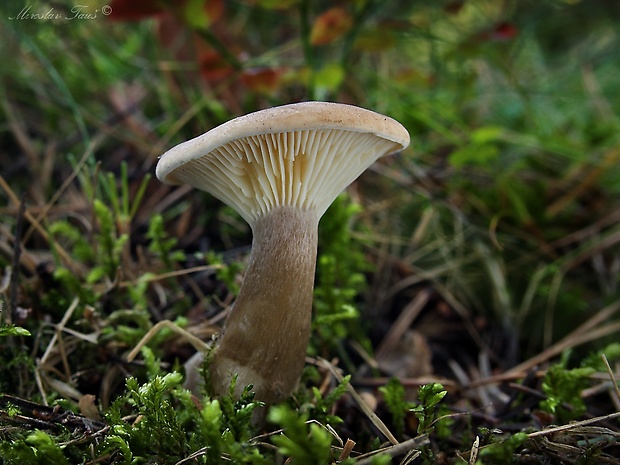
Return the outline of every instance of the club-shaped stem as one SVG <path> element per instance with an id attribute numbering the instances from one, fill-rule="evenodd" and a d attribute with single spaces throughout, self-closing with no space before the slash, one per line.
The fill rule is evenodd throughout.
<path id="1" fill-rule="evenodd" d="M 256 398 L 269 404 L 283 400 L 296 389 L 303 368 L 310 331 L 314 278 L 315 274 L 319 215 L 316 211 L 289 206 L 280 206 L 260 217 L 252 224 L 253 236 L 252 249 L 241 289 L 219 341 L 209 368 L 213 387 L 220 396 L 228 392 L 233 375 L 238 375 L 235 393 L 238 397 L 246 385 L 253 384 Z"/>

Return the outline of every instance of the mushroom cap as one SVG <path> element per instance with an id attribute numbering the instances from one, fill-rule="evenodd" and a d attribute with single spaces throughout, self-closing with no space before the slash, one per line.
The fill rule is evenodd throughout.
<path id="1" fill-rule="evenodd" d="M 259 217 L 279 206 L 292 206 L 316 210 L 319 219 L 336 197 L 378 158 L 401 150 L 409 145 L 410 138 L 406 129 L 394 119 L 356 106 L 326 102 L 301 102 L 258 111 L 233 119 L 197 137 L 174 147 L 161 156 L 156 168 L 156 177 L 168 184 L 187 184 L 210 193 L 237 210 L 251 226 Z"/>

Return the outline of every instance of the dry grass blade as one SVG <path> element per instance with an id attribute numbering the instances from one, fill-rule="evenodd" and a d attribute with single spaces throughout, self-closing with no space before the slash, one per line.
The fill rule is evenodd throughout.
<path id="1" fill-rule="evenodd" d="M 33 141 L 30 137 L 23 121 L 18 118 L 18 114 L 14 110 L 13 106 L 7 98 L 3 96 L 1 102 L 7 121 L 7 123 L 19 146 L 28 160 L 31 166 L 37 166 L 39 161 L 37 154 L 37 150 Z"/>
<path id="2" fill-rule="evenodd" d="M 592 242 L 562 264 L 562 268 L 565 272 L 574 268 L 586 261 L 606 250 L 608 250 L 620 243 L 620 230 L 616 229 L 603 234 L 602 237 Z"/>
<path id="3" fill-rule="evenodd" d="M 535 432 L 528 435 L 529 438 L 534 438 L 536 437 L 550 435 L 559 432 L 567 431 L 575 429 L 581 427 L 604 421 L 612 420 L 620 417 L 620 412 L 616 412 L 611 414 L 593 418 L 564 425 L 550 428 Z"/>
<path id="4" fill-rule="evenodd" d="M 372 463 L 375 456 L 379 454 L 386 454 L 392 457 L 401 455 L 413 450 L 418 449 L 430 443 L 428 435 L 424 434 L 391 446 L 382 448 L 367 454 L 362 455 L 358 457 L 357 465 L 368 465 Z"/>
<path id="5" fill-rule="evenodd" d="M 62 331 L 68 322 L 79 303 L 79 298 L 75 297 L 72 302 L 63 316 L 61 320 L 56 326 L 54 335 L 50 341 L 43 355 L 40 360 L 40 365 L 44 365 L 47 361 L 50 354 L 54 348 L 59 338 Z"/>
<path id="6" fill-rule="evenodd" d="M 616 383 L 616 378 L 605 354 L 602 354 L 601 357 L 606 367 L 606 369 L 609 375 L 610 379 L 615 391 L 616 396 L 618 401 L 620 401 L 620 386 L 619 388 L 617 381 Z"/>
<path id="7" fill-rule="evenodd" d="M 154 325 L 143 337 L 127 356 L 127 361 L 129 362 L 133 361 L 143 347 L 162 329 L 168 329 L 176 333 L 188 341 L 198 351 L 205 352 L 209 348 L 208 344 L 171 321 L 167 320 L 163 320 Z"/>
<path id="8" fill-rule="evenodd" d="M 468 463 L 468 465 L 474 465 L 476 462 L 479 451 L 480 443 L 480 439 L 477 435 L 472 445 L 472 447 L 470 451 L 470 457 Z"/>
<path id="9" fill-rule="evenodd" d="M 353 398 L 372 423 L 392 444 L 399 444 L 399 442 L 390 431 L 380 418 L 375 413 L 368 404 L 357 392 L 350 383 L 345 387 L 349 393 Z M 342 381 L 343 377 L 341 373 L 327 360 L 320 358 L 318 360 L 318 364 L 326 369 L 340 382 Z"/>
<path id="10" fill-rule="evenodd" d="M 605 228 L 618 224 L 620 221 L 620 209 L 616 209 L 603 217 L 579 230 L 572 232 L 553 242 L 551 244 L 554 249 L 564 248 L 576 243 L 583 242 L 599 234 Z"/>
<path id="11" fill-rule="evenodd" d="M 616 322 L 608 325 L 602 325 L 607 321 L 620 309 L 620 301 L 616 301 L 599 311 L 592 317 L 564 338 L 530 359 L 508 370 L 507 374 L 526 371 L 560 354 L 566 349 L 573 348 L 577 346 L 620 331 L 620 322 Z"/>
<path id="12" fill-rule="evenodd" d="M 48 385 L 53 385 L 56 383 L 43 374 L 46 371 L 53 371 L 52 367 L 48 366 L 48 359 L 61 339 L 61 333 L 76 309 L 79 303 L 79 300 L 76 296 L 66 311 L 61 321 L 56 325 L 54 334 L 51 339 L 42 357 L 38 359 L 35 371 L 35 379 L 44 404 L 47 405 L 47 396 L 43 384 L 43 380 L 44 378 Z M 61 358 L 67 379 L 70 375 L 70 372 L 67 360 L 63 351 L 64 346 L 61 345 Z M 64 386 L 58 385 L 61 389 Z"/>
<path id="13" fill-rule="evenodd" d="M 425 289 L 418 294 L 403 310 L 382 341 L 376 352 L 375 358 L 379 360 L 387 353 L 389 353 L 396 346 L 398 342 L 424 307 L 428 302 L 431 295 L 431 290 Z"/>
<path id="14" fill-rule="evenodd" d="M 47 243 L 51 245 L 53 244 L 55 249 L 63 263 L 68 268 L 73 272 L 77 273 L 79 268 L 68 252 L 59 244 L 53 242 L 46 230 L 41 225 L 38 220 L 34 217 L 28 211 L 24 211 L 24 216 L 30 223 L 32 227 L 36 230 Z M 4 190 L 11 201 L 16 205 L 20 203 L 19 198 L 14 192 L 2 176 L 0 174 L 0 187 Z"/>
<path id="15" fill-rule="evenodd" d="M 577 174 L 580 180 L 576 186 L 554 202 L 546 209 L 546 214 L 550 217 L 554 217 L 565 209 L 574 204 L 577 199 L 584 195 L 596 182 L 596 181 L 610 169 L 617 165 L 620 155 L 620 148 L 616 147 L 607 152 L 604 156 L 602 161 L 588 173 L 584 173 L 581 171 Z"/>
<path id="16" fill-rule="evenodd" d="M 204 447 L 196 451 L 179 461 L 174 464 L 176 465 L 181 465 L 188 462 L 192 461 L 207 454 L 209 449 L 209 447 Z"/>
<path id="17" fill-rule="evenodd" d="M 169 278 L 181 276 L 195 273 L 204 272 L 213 272 L 224 267 L 224 265 L 205 265 L 201 266 L 198 266 L 191 268 L 164 273 L 156 275 L 149 275 L 141 279 L 141 282 L 147 282 L 149 283 L 168 279 Z M 131 281 L 124 281 L 120 282 L 118 286 L 121 288 L 135 286 L 138 280 L 133 280 Z"/>
<path id="18" fill-rule="evenodd" d="M 40 223 L 52 207 L 60 198 L 65 191 L 77 176 L 90 157 L 91 158 L 96 149 L 99 145 L 104 135 L 100 134 L 92 139 L 81 158 L 77 163 L 71 174 L 67 177 L 51 198 L 40 211 L 36 218 L 36 223 Z M 30 232 L 26 235 L 25 239 L 29 238 Z"/>

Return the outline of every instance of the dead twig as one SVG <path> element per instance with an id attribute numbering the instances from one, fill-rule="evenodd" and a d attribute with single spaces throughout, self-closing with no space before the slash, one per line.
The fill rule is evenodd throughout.
<path id="1" fill-rule="evenodd" d="M 19 211 L 17 216 L 17 220 L 15 228 L 12 263 L 12 268 L 10 280 L 9 299 L 9 320 L 10 322 L 17 309 L 18 303 L 17 304 L 19 280 L 20 258 L 22 249 L 20 240 L 22 231 L 23 222 L 23 218 L 25 211 L 25 205 L 26 205 L 24 196 L 22 195 L 19 206 Z M 0 320 L 2 316 L 0 312 Z"/>
<path id="2" fill-rule="evenodd" d="M 367 465 L 372 463 L 374 457 L 379 454 L 386 454 L 392 457 L 398 456 L 413 450 L 418 449 L 430 443 L 429 436 L 425 434 L 410 439 L 397 444 L 379 449 L 370 453 L 365 454 L 358 457 L 357 465 Z"/>

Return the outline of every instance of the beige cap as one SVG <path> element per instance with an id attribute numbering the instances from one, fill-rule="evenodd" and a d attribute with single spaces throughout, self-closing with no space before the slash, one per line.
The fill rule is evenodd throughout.
<path id="1" fill-rule="evenodd" d="M 278 206 L 284 205 L 317 210 L 319 218 L 338 195 L 379 157 L 401 150 L 409 145 L 410 138 L 406 129 L 394 119 L 356 106 L 325 102 L 303 102 L 258 111 L 231 120 L 189 141 L 179 144 L 162 155 L 156 167 L 157 178 L 169 184 L 187 184 L 210 193 L 237 210 L 251 226 L 257 218 Z"/>

